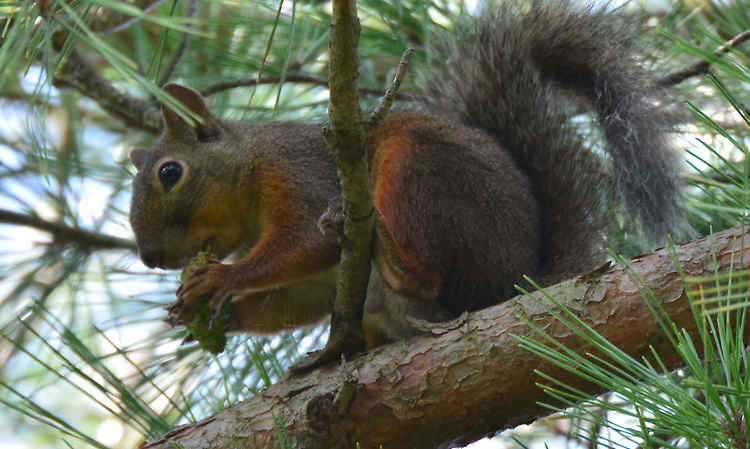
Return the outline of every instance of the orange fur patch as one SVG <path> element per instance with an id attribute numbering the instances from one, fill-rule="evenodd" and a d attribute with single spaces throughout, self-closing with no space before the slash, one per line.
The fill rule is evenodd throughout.
<path id="1" fill-rule="evenodd" d="M 393 243 L 393 252 L 403 270 L 415 281 L 424 288 L 437 292 L 441 281 L 436 269 L 431 263 L 429 256 L 420 252 L 421 248 L 413 242 L 423 241 L 428 237 L 422 234 L 422 230 L 415 228 L 408 218 L 409 211 L 403 209 L 403 197 L 408 194 L 402 182 L 409 163 L 408 158 L 413 157 L 413 153 L 419 151 L 418 146 L 406 135 L 395 135 L 382 142 L 376 152 L 373 176 L 374 188 L 373 194 L 375 205 L 381 216 Z M 408 129 L 404 125 L 403 130 Z"/>
<path id="2" fill-rule="evenodd" d="M 292 227 L 297 225 L 302 218 L 295 205 L 291 200 L 294 196 L 291 191 L 292 185 L 287 174 L 278 170 L 269 171 L 260 182 L 261 187 L 260 191 L 261 201 L 260 214 L 261 224 L 267 233 L 270 228 Z"/>

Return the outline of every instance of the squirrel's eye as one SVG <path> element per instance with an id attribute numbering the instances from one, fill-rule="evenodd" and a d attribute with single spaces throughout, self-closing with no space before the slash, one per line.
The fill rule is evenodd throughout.
<path id="1" fill-rule="evenodd" d="M 170 162 L 162 166 L 159 171 L 159 178 L 164 187 L 168 191 L 180 180 L 182 173 L 183 169 L 179 164 L 174 162 Z"/>

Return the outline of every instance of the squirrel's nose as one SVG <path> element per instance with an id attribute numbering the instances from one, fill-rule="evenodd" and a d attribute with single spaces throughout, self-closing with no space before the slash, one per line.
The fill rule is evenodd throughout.
<path id="1" fill-rule="evenodd" d="M 141 250 L 139 255 L 142 262 L 149 268 L 156 268 L 159 264 L 162 257 L 162 253 L 158 251 L 148 250 Z"/>

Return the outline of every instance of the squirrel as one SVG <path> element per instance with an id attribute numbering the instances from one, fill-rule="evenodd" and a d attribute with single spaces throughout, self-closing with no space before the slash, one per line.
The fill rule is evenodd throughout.
<path id="1" fill-rule="evenodd" d="M 487 5 L 431 50 L 435 61 L 446 61 L 423 76 L 421 92 L 411 109 L 391 112 L 366 139 L 375 208 L 374 257 L 363 322 L 368 348 L 417 334 L 408 317 L 439 322 L 510 299 L 527 276 L 543 287 L 592 270 L 607 260 L 606 247 L 618 251 L 617 232 L 636 233 L 646 247 L 662 243 L 670 232 L 679 239 L 690 232 L 682 207 L 683 186 L 678 155 L 668 146 L 664 133 L 672 123 L 664 105 L 671 101 L 654 74 L 637 62 L 640 50 L 622 13 L 601 7 L 580 7 L 567 0 L 543 2 L 510 2 Z M 335 232 L 320 232 L 316 223 L 331 199 L 341 195 L 335 164 L 318 125 L 276 122 L 261 124 L 222 120 L 212 113 L 199 93 L 174 83 L 163 88 L 203 120 L 194 127 L 163 105 L 164 131 L 151 150 L 134 149 L 130 157 L 136 168 L 130 218 L 141 258 L 147 267 L 179 268 L 208 245 L 220 259 L 238 253 L 233 263 L 202 266 L 178 288 L 174 312 L 208 294 L 213 309 L 232 294 L 229 330 L 263 335 L 317 323 L 330 315 L 335 294 L 340 245 Z M 592 149 L 569 122 L 572 99 L 582 99 L 594 112 L 604 140 L 603 149 Z M 322 219 L 341 216 L 340 203 L 333 202 Z"/>

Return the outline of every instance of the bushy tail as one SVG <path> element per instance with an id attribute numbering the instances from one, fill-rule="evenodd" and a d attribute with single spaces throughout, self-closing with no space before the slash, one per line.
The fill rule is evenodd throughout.
<path id="1" fill-rule="evenodd" d="M 624 225 L 627 230 L 639 232 L 648 245 L 663 243 L 668 233 L 683 235 L 688 229 L 681 206 L 682 187 L 679 158 L 667 145 L 662 132 L 669 127 L 668 118 L 657 105 L 668 98 L 657 87 L 655 78 L 634 60 L 638 50 L 632 41 L 632 29 L 620 14 L 606 11 L 602 8 L 584 8 L 565 0 L 521 1 L 486 7 L 459 35 L 439 45 L 435 52 L 436 61 L 447 61 L 437 75 L 425 81 L 429 108 L 440 110 L 464 123 L 487 130 L 513 155 L 535 184 L 544 219 L 545 270 L 551 283 L 592 267 L 605 259 L 604 246 L 618 250 L 617 243 L 608 238 L 613 226 Z M 609 158 L 590 149 L 570 123 L 570 104 L 575 95 L 583 99 L 596 111 Z"/>

